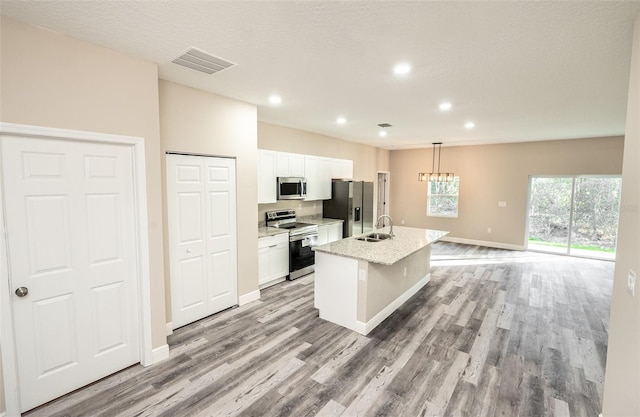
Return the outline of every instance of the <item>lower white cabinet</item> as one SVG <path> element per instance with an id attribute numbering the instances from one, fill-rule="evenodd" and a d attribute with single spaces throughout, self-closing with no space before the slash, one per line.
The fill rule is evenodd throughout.
<path id="1" fill-rule="evenodd" d="M 342 224 L 340 221 L 335 223 L 327 224 L 318 226 L 318 238 L 317 242 L 318 246 L 333 242 L 342 239 Z"/>
<path id="2" fill-rule="evenodd" d="M 319 225 L 318 228 L 318 232 L 317 245 L 320 246 L 329 243 L 328 237 L 328 233 L 329 225 Z"/>
<path id="3" fill-rule="evenodd" d="M 335 241 L 340 240 L 343 238 L 342 232 L 343 232 L 342 222 L 339 222 L 328 225 L 328 243 Z"/>
<path id="4" fill-rule="evenodd" d="M 273 236 L 263 237 L 258 239 L 259 282 L 260 289 L 281 281 L 289 274 L 289 240 L 287 232 Z"/>

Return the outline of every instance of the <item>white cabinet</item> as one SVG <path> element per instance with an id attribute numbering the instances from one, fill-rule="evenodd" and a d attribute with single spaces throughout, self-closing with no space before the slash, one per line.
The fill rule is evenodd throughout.
<path id="1" fill-rule="evenodd" d="M 336 223 L 321 225 L 318 226 L 318 238 L 317 242 L 318 246 L 336 241 L 342 239 L 342 222 L 336 222 Z"/>
<path id="2" fill-rule="evenodd" d="M 307 181 L 307 201 L 330 199 L 331 197 L 331 173 L 330 169 L 331 165 L 331 160 L 328 158 L 306 155 L 305 158 L 305 177 Z"/>
<path id="3" fill-rule="evenodd" d="M 281 281 L 289 274 L 289 241 L 288 234 L 284 233 L 273 236 L 263 237 L 258 239 L 259 284 L 260 288 L 263 288 Z"/>
<path id="4" fill-rule="evenodd" d="M 328 234 L 327 238 L 329 243 L 334 241 L 341 240 L 343 237 L 343 224 L 342 222 L 339 222 L 328 225 Z"/>
<path id="5" fill-rule="evenodd" d="M 318 163 L 317 171 L 318 187 L 318 199 L 324 200 L 327 199 L 331 199 L 331 183 L 332 179 L 331 172 L 331 159 L 327 158 L 319 158 Z"/>
<path id="6" fill-rule="evenodd" d="M 319 225 L 318 228 L 318 232 L 317 245 L 320 246 L 329 243 L 328 237 L 328 233 L 329 225 Z"/>
<path id="7" fill-rule="evenodd" d="M 277 177 L 304 177 L 307 181 L 307 201 L 331 199 L 331 180 L 334 178 L 349 179 L 353 178 L 353 160 L 339 159 L 267 150 L 259 150 L 258 167 L 258 204 L 277 203 Z"/>
<path id="8" fill-rule="evenodd" d="M 331 168 L 330 166 L 331 174 L 331 178 L 349 179 L 353 178 L 353 160 L 337 159 L 331 159 Z"/>
<path id="9" fill-rule="evenodd" d="M 259 150 L 258 173 L 258 204 L 271 203 L 275 203 L 277 200 L 276 167 L 276 152 L 267 150 Z"/>
<path id="10" fill-rule="evenodd" d="M 281 152 L 277 152 L 276 173 L 278 177 L 305 177 L 305 155 Z"/>

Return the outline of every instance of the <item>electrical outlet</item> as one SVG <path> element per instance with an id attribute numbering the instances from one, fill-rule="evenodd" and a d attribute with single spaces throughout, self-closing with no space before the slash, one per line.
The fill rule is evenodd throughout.
<path id="1" fill-rule="evenodd" d="M 487 233 L 491 234 L 492 232 L 492 228 L 490 227 L 487 228 Z"/>
<path id="2" fill-rule="evenodd" d="M 635 292 L 636 274 L 631 270 L 629 270 L 628 274 L 627 285 L 627 289 L 629 293 L 633 296 L 635 296 Z"/>
<path id="3" fill-rule="evenodd" d="M 499 201 L 498 204 L 499 207 L 505 207 L 507 206 L 507 202 L 505 201 Z"/>
<path id="4" fill-rule="evenodd" d="M 407 267 L 404 267 L 404 277 L 408 276 L 407 275 Z"/>
<path id="5" fill-rule="evenodd" d="M 366 281 L 367 277 L 367 271 L 365 270 L 359 270 L 359 280 L 362 281 Z"/>
<path id="6" fill-rule="evenodd" d="M 403 220 L 401 220 L 401 225 L 404 225 L 405 223 L 405 221 Z"/>

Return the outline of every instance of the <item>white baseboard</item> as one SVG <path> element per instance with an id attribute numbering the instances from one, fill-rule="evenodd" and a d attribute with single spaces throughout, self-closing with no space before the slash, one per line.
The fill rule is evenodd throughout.
<path id="1" fill-rule="evenodd" d="M 249 303 L 260 299 L 260 291 L 259 289 L 254 291 L 240 296 L 239 299 L 239 306 L 241 306 L 245 305 Z"/>
<path id="2" fill-rule="evenodd" d="M 262 290 L 277 284 L 282 282 L 286 281 L 286 276 L 279 278 L 272 281 L 270 281 L 264 284 L 260 285 L 259 289 Z"/>
<path id="3" fill-rule="evenodd" d="M 404 303 L 414 295 L 430 281 L 430 273 L 426 275 L 404 293 L 402 294 L 372 318 L 372 319 L 365 323 L 356 320 L 355 328 L 354 330 L 361 334 L 366 335 L 370 332 L 395 311 Z"/>
<path id="4" fill-rule="evenodd" d="M 169 347 L 166 343 L 165 345 L 159 347 L 152 350 L 152 361 L 151 365 L 153 365 L 164 360 L 169 358 Z"/>
<path id="5" fill-rule="evenodd" d="M 517 250 L 521 251 L 525 250 L 525 245 L 516 245 L 497 242 L 476 240 L 471 239 L 461 238 L 447 236 L 440 239 L 440 240 L 448 242 L 467 244 L 494 248 L 512 250 Z"/>
<path id="6" fill-rule="evenodd" d="M 167 336 L 172 334 L 173 332 L 173 326 L 172 322 L 168 322 L 167 324 L 166 322 L 166 334 Z"/>

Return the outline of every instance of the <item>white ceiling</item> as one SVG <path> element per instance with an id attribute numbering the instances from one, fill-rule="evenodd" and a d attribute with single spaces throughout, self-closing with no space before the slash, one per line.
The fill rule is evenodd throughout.
<path id="1" fill-rule="evenodd" d="M 442 140 L 444 146 L 620 135 L 624 134 L 633 21 L 640 10 L 640 1 L 456 2 L 354 1 L 38 1 L 0 1 L 2 14 L 158 63 L 161 78 L 258 105 L 259 120 L 392 149 L 418 147 Z M 207 75 L 170 63 L 191 45 L 239 65 L 213 75 Z M 393 75 L 392 66 L 402 60 L 411 63 L 413 71 L 403 79 Z M 377 123 L 391 123 L 387 138 L 379 138 Z M 446 114 L 438 110 L 438 103 L 448 99 L 454 107 Z M 280 106 L 269 105 L 268 96 L 275 93 L 283 97 Z M 469 131 L 462 125 L 472 119 L 477 126 Z M 345 126 L 335 123 L 338 115 L 348 118 Z"/>

